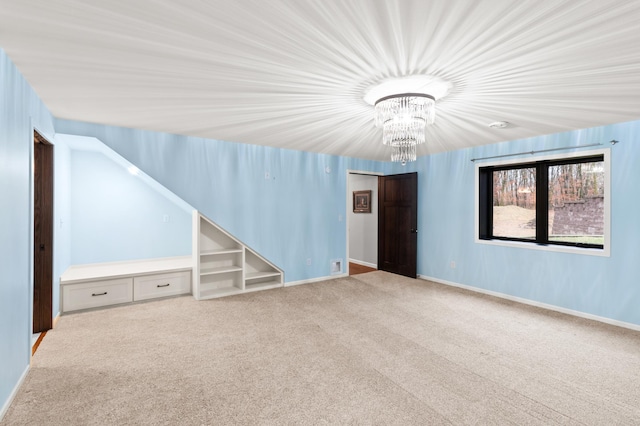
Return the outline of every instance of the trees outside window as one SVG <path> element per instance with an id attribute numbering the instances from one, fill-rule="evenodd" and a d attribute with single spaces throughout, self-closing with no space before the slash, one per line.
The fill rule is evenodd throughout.
<path id="1" fill-rule="evenodd" d="M 486 240 L 508 240 L 528 242 L 545 245 L 564 245 L 603 249 L 605 236 L 605 169 L 604 154 L 594 156 L 578 157 L 479 167 L 479 238 Z"/>

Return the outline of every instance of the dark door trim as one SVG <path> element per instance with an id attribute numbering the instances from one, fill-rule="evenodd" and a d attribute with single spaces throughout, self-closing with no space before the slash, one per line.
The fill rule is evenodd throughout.
<path id="1" fill-rule="evenodd" d="M 53 154 L 53 145 L 34 129 L 33 136 L 34 141 L 33 162 L 34 171 L 33 176 L 33 281 L 33 333 L 42 332 L 52 328 L 53 270 Z"/>

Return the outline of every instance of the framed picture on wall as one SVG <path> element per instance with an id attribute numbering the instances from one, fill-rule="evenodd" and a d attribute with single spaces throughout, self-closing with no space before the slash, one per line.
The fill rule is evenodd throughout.
<path id="1" fill-rule="evenodd" d="M 353 191 L 353 213 L 371 213 L 371 198 L 372 190 L 363 190 L 361 191 Z"/>

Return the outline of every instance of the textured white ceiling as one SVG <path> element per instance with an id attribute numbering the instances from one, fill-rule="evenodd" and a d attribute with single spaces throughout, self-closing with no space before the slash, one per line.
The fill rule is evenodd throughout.
<path id="1" fill-rule="evenodd" d="M 449 95 L 437 102 L 436 124 L 427 130 L 427 144 L 419 148 L 418 155 L 636 119 L 640 119 L 640 1 L 594 1 L 317 0 L 0 0 L 0 44 L 56 117 L 361 158 L 388 160 L 391 151 L 381 144 L 381 130 L 373 126 L 373 108 L 361 99 L 370 85 L 389 77 L 426 73 L 453 83 Z M 486 127 L 495 120 L 507 120 L 514 126 L 501 130 Z"/>

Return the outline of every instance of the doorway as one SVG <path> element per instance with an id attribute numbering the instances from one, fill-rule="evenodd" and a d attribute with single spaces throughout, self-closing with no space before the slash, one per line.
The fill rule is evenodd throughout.
<path id="1" fill-rule="evenodd" d="M 384 176 L 379 173 L 347 170 L 347 241 L 348 273 L 352 273 L 353 268 L 356 274 L 372 270 L 382 270 L 415 278 L 417 278 L 417 173 L 413 173 Z M 371 190 L 372 214 L 353 214 L 353 191 Z"/>
<path id="2" fill-rule="evenodd" d="M 381 173 L 376 173 L 353 170 L 347 170 L 347 246 L 348 270 L 349 275 L 354 272 L 374 270 L 378 270 L 378 177 Z M 353 191 L 371 191 L 370 204 L 372 212 L 355 212 L 353 207 L 354 199 Z"/>
<path id="3" fill-rule="evenodd" d="M 378 269 L 389 272 L 413 278 L 417 278 L 417 199 L 418 195 L 417 188 L 417 172 L 404 174 L 384 176 L 379 177 L 378 201 L 379 207 L 378 230 Z"/>
<path id="4" fill-rule="evenodd" d="M 53 145 L 47 141 L 44 137 L 34 130 L 34 176 L 33 183 L 34 187 L 33 256 L 33 278 L 34 282 L 33 297 L 33 333 L 39 333 L 52 329 L 53 264 Z"/>

